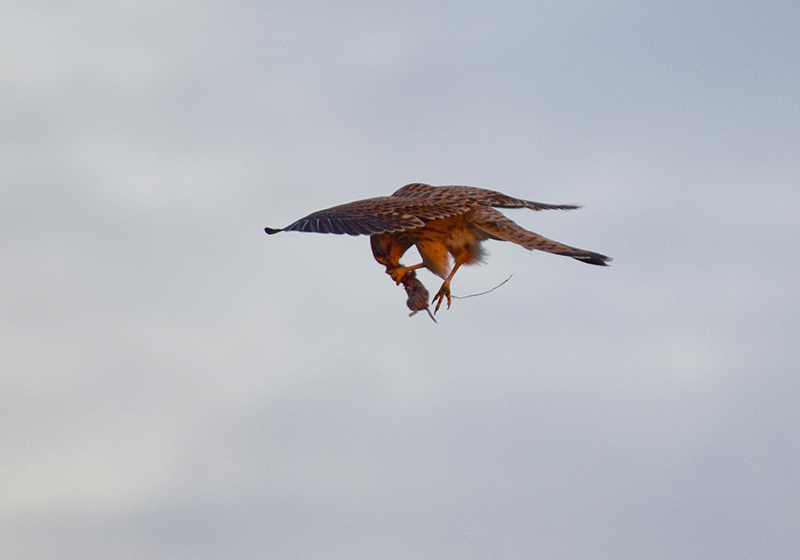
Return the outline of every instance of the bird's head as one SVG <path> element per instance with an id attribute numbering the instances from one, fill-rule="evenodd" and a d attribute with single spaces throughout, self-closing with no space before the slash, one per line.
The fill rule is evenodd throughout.
<path id="1" fill-rule="evenodd" d="M 374 257 L 377 262 L 389 268 L 397 267 L 399 263 L 399 255 L 393 263 L 392 260 L 392 249 L 394 244 L 390 236 L 383 234 L 377 234 L 370 237 L 371 248 Z"/>
<path id="2" fill-rule="evenodd" d="M 413 243 L 407 236 L 398 233 L 392 232 L 371 235 L 370 239 L 373 255 L 376 261 L 390 269 L 398 268 L 401 257 Z"/>

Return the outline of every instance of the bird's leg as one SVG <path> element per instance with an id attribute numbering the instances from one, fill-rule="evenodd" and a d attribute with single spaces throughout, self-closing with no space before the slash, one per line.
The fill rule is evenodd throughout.
<path id="1" fill-rule="evenodd" d="M 425 265 L 422 263 L 416 265 L 410 266 L 399 266 L 392 268 L 387 267 L 386 271 L 398 285 L 402 282 L 405 276 L 410 272 L 423 267 Z"/>
<path id="2" fill-rule="evenodd" d="M 447 299 L 447 307 L 449 310 L 452 301 L 450 289 L 450 283 L 457 270 L 462 263 L 457 260 L 455 263 L 453 268 L 434 297 L 431 303 L 436 303 L 434 310 L 434 314 L 437 312 L 445 298 Z"/>

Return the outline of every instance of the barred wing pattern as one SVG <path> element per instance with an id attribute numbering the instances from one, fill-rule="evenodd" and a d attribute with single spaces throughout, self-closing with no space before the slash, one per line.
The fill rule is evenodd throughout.
<path id="1" fill-rule="evenodd" d="M 353 202 L 318 211 L 298 220 L 284 228 L 264 228 L 269 235 L 283 231 L 295 231 L 357 235 L 369 235 L 420 228 L 430 221 L 463 214 L 476 207 L 527 208 L 534 210 L 553 209 L 569 210 L 580 207 L 575 205 L 552 205 L 517 199 L 495 191 L 471 187 L 455 186 L 435 187 L 427 184 L 416 183 L 405 186 L 388 197 L 378 197 Z"/>
<path id="2" fill-rule="evenodd" d="M 459 186 L 441 186 L 437 187 L 420 183 L 413 183 L 403 187 L 390 196 L 418 200 L 425 200 L 431 203 L 456 204 L 465 205 L 471 208 L 477 206 L 487 206 L 501 208 L 528 208 L 536 211 L 552 209 L 568 210 L 581 208 L 579 205 L 553 205 L 514 198 L 499 192 L 475 187 Z"/>
<path id="3" fill-rule="evenodd" d="M 298 231 L 356 235 L 403 231 L 424 226 L 426 222 L 464 213 L 469 210 L 468 206 L 430 202 L 390 197 L 378 197 L 352 202 L 315 212 L 281 229 L 265 228 L 268 234 L 284 231 Z"/>
<path id="4" fill-rule="evenodd" d="M 607 262 L 612 260 L 610 257 L 594 252 L 573 247 L 554 241 L 523 228 L 498 211 L 491 208 L 484 207 L 475 213 L 473 224 L 494 239 L 515 243 L 529 250 L 536 250 L 570 257 L 589 264 L 607 266 Z"/>

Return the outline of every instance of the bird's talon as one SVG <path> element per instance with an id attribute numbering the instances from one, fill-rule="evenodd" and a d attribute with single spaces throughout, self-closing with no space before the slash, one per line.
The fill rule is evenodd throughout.
<path id="1" fill-rule="evenodd" d="M 440 289 L 434 297 L 432 301 L 436 303 L 434 310 L 434 314 L 438 311 L 441 305 L 445 298 L 447 299 L 447 307 L 449 310 L 451 303 L 451 298 L 450 289 L 447 284 L 443 284 Z"/>

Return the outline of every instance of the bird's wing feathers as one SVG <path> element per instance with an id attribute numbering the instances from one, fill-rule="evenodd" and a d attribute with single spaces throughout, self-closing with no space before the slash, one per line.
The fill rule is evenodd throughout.
<path id="1" fill-rule="evenodd" d="M 412 183 L 401 188 L 390 196 L 373 198 L 353 202 L 314 212 L 282 229 L 264 228 L 269 235 L 283 231 L 297 231 L 357 235 L 367 235 L 408 230 L 424 226 L 427 222 L 465 213 L 477 208 L 486 209 L 490 207 L 544 209 L 575 209 L 577 205 L 553 205 L 517 199 L 498 192 L 480 188 L 461 186 L 443 186 L 439 187 L 418 183 Z"/>
<path id="2" fill-rule="evenodd" d="M 439 204 L 451 204 L 456 203 L 473 207 L 478 205 L 505 208 L 528 208 L 536 211 L 541 210 L 554 209 L 567 210 L 581 208 L 577 205 L 557 205 L 541 203 L 514 198 L 499 192 L 475 187 L 461 186 L 434 186 L 418 183 L 412 183 L 401 188 L 391 195 L 392 198 L 403 198 L 423 201 Z"/>
<path id="3" fill-rule="evenodd" d="M 475 210 L 473 225 L 494 239 L 508 241 L 520 245 L 530 250 L 537 250 L 571 257 L 586 263 L 604 266 L 613 259 L 604 255 L 597 253 L 580 249 L 562 244 L 546 238 L 523 228 L 505 216 L 500 211 L 485 207 Z"/>
<path id="4" fill-rule="evenodd" d="M 297 231 L 357 235 L 368 235 L 419 228 L 429 221 L 465 213 L 471 208 L 462 204 L 446 204 L 435 201 L 425 201 L 395 197 L 379 197 L 352 202 L 315 212 L 281 229 L 265 228 L 268 234 L 284 231 Z"/>

